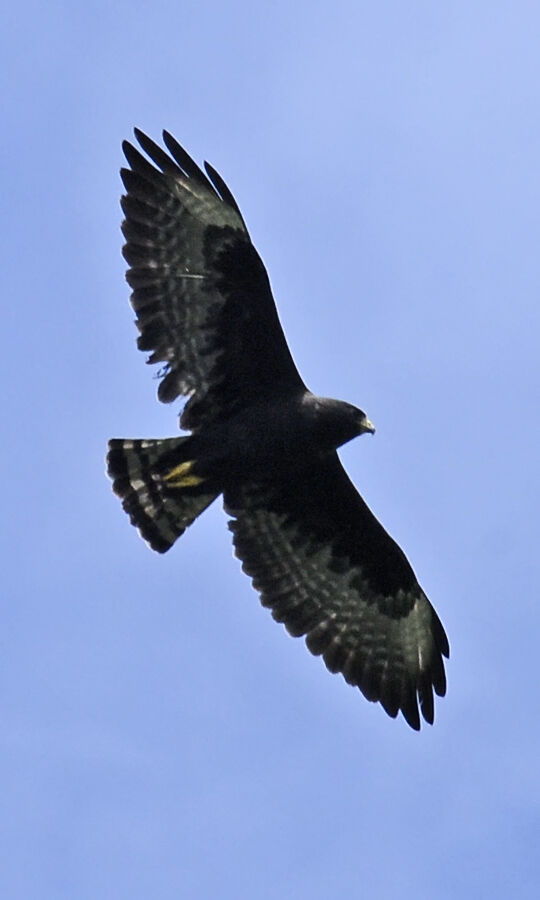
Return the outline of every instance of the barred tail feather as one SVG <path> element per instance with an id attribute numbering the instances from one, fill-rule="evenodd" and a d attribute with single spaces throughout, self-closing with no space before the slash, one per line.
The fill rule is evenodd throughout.
<path id="1" fill-rule="evenodd" d="M 123 507 L 143 538 L 151 548 L 161 553 L 166 552 L 183 532 L 216 498 L 217 492 L 211 491 L 206 483 L 193 484 L 180 489 L 169 484 L 165 476 L 168 466 L 176 464 L 189 456 L 188 448 L 189 436 L 169 439 L 148 439 L 138 440 L 116 439 L 109 441 L 109 451 L 107 457 L 107 472 L 113 483 L 113 491 L 121 498 Z"/>

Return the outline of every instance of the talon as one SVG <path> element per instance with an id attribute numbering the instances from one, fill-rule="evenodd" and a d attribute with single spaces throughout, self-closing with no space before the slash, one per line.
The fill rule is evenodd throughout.
<path id="1" fill-rule="evenodd" d="M 163 480 L 167 481 L 170 487 L 177 488 L 196 486 L 205 480 L 198 475 L 190 474 L 196 461 L 188 461 L 180 464 L 174 468 L 163 477 Z"/>

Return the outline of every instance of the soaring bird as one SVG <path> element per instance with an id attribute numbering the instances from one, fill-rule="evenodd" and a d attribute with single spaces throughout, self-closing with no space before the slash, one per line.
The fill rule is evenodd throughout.
<path id="1" fill-rule="evenodd" d="M 126 193 L 122 198 L 124 254 L 141 350 L 151 352 L 148 362 L 162 364 L 157 398 L 168 404 L 180 396 L 188 398 L 180 417 L 180 427 L 190 433 L 166 439 L 116 439 L 109 441 L 108 474 L 127 514 L 152 549 L 164 554 L 191 523 L 220 495 L 229 517 L 235 552 L 265 605 L 292 636 L 304 636 L 308 649 L 371 701 L 378 701 L 392 718 L 400 712 L 413 729 L 420 730 L 419 708 L 427 723 L 434 723 L 434 692 L 441 697 L 447 691 L 443 659 L 450 654 L 446 633 L 403 552 L 376 519 L 348 477 L 336 449 L 357 436 L 375 429 L 362 410 L 348 403 L 314 395 L 301 379 L 282 331 L 265 267 L 251 241 L 238 205 L 221 176 L 206 162 L 205 174 L 168 132 L 162 133 L 167 152 L 137 128 L 134 135 L 145 155 L 127 141 L 122 146 L 129 166 L 120 170 Z"/>

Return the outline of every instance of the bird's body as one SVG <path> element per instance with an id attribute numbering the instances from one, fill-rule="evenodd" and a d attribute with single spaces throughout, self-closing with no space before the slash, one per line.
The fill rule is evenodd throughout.
<path id="1" fill-rule="evenodd" d="M 123 198 L 125 249 L 141 350 L 152 351 L 149 361 L 166 363 L 157 395 L 166 402 L 188 395 L 180 424 L 192 434 L 169 439 L 111 440 L 107 464 L 113 485 L 131 519 L 153 549 L 164 553 L 213 500 L 222 494 L 237 554 L 265 604 L 292 635 L 305 635 L 310 651 L 322 655 L 328 668 L 360 688 L 368 699 L 379 700 L 392 717 L 400 710 L 413 728 L 419 728 L 418 699 L 425 720 L 433 722 L 433 692 L 445 694 L 443 658 L 449 651 L 443 627 L 417 581 L 405 555 L 374 518 L 342 468 L 335 450 L 373 427 L 361 409 L 341 401 L 313 396 L 299 376 L 280 326 L 266 271 L 251 241 L 233 196 L 219 175 L 207 165 L 208 179 L 170 135 L 163 135 L 171 156 L 138 130 L 136 138 L 158 168 L 151 165 L 131 144 L 123 144 L 130 168 L 121 171 L 128 194 Z"/>
<path id="2" fill-rule="evenodd" d="M 194 458 L 204 462 L 207 476 L 219 477 L 223 489 L 238 479 L 245 480 L 250 478 L 267 480 L 284 472 L 300 474 L 303 468 L 316 464 L 317 460 L 365 431 L 372 429 L 364 413 L 349 404 L 327 398 L 316 397 L 308 391 L 303 391 L 283 402 L 279 398 L 271 398 L 261 403 L 254 403 L 238 413 L 228 421 L 212 424 L 192 438 Z"/>

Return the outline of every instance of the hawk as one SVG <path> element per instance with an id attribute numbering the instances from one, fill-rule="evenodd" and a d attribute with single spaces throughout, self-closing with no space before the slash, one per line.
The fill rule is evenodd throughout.
<path id="1" fill-rule="evenodd" d="M 152 549 L 164 554 L 192 522 L 220 495 L 229 517 L 235 552 L 264 605 L 292 636 L 304 636 L 308 649 L 371 701 L 378 701 L 392 718 L 400 712 L 413 729 L 420 729 L 420 713 L 429 724 L 434 720 L 434 693 L 443 697 L 446 687 L 443 659 L 450 651 L 442 623 L 420 586 L 404 553 L 378 522 L 345 473 L 336 451 L 341 445 L 374 428 L 364 412 L 351 404 L 313 395 L 300 377 L 283 334 L 267 275 L 231 191 L 214 168 L 205 162 L 205 174 L 167 131 L 162 134 L 167 152 L 137 128 L 134 134 L 144 154 L 128 141 L 122 145 L 129 166 L 120 170 L 126 193 L 122 198 L 124 254 L 139 335 L 137 347 L 150 353 L 148 362 L 162 364 L 157 398 L 166 403 L 187 396 L 179 424 L 188 434 L 166 439 L 116 439 L 109 441 L 108 474 L 127 514 Z"/>

